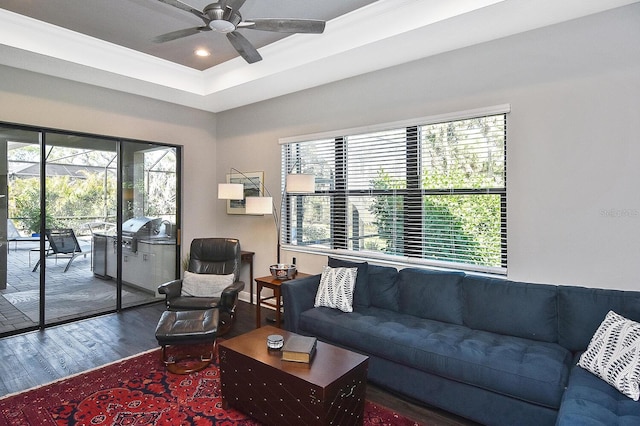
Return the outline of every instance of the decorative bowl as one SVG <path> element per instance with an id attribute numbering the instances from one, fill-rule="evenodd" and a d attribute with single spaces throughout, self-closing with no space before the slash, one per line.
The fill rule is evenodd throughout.
<path id="1" fill-rule="evenodd" d="M 281 280 L 288 280 L 294 278 L 296 271 L 296 265 L 290 264 L 274 264 L 269 267 L 271 273 L 274 278 Z"/>

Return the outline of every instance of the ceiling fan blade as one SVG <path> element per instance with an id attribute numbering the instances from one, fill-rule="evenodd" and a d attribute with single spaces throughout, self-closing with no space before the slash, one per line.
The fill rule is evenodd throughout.
<path id="1" fill-rule="evenodd" d="M 186 37 L 197 34 L 203 31 L 208 31 L 212 30 L 208 27 L 205 26 L 201 27 L 196 27 L 184 29 L 172 32 L 157 36 L 152 40 L 156 43 L 162 43 Z"/>
<path id="2" fill-rule="evenodd" d="M 246 0 L 226 0 L 225 4 L 229 6 L 233 9 L 237 11 L 239 9 L 243 6 Z"/>
<path id="3" fill-rule="evenodd" d="M 288 33 L 305 33 L 322 34 L 325 28 L 325 21 L 306 19 L 290 19 L 266 18 L 264 19 L 256 19 L 244 21 L 238 25 L 239 28 L 243 28 L 266 31 L 270 31 Z"/>
<path id="4" fill-rule="evenodd" d="M 227 37 L 230 42 L 239 54 L 249 63 L 254 63 L 263 60 L 261 56 L 255 48 L 245 37 L 235 31 L 227 33 Z"/>
<path id="5" fill-rule="evenodd" d="M 158 1 L 188 12 L 191 13 L 200 18 L 208 25 L 209 18 L 200 11 L 178 0 L 158 0 Z"/>

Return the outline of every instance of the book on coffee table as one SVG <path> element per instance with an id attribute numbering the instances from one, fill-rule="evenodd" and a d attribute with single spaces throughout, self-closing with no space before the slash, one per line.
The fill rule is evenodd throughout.
<path id="1" fill-rule="evenodd" d="M 288 361 L 306 363 L 310 363 L 316 350 L 317 340 L 315 337 L 297 335 L 287 338 L 281 350 L 282 354 L 282 361 Z"/>

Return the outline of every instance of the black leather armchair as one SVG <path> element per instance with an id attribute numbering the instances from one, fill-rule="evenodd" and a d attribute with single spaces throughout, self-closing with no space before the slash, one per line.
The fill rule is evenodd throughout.
<path id="1" fill-rule="evenodd" d="M 174 311 L 195 310 L 201 310 L 215 308 L 219 308 L 219 316 L 218 335 L 222 335 L 229 331 L 235 318 L 235 313 L 239 292 L 244 289 L 244 282 L 239 281 L 239 277 L 241 261 L 241 250 L 239 240 L 227 238 L 201 238 L 192 240 L 187 271 L 198 274 L 234 275 L 233 283 L 224 289 L 220 297 L 199 297 L 182 295 L 182 289 L 183 279 L 174 280 L 163 284 L 158 287 L 158 292 L 165 295 L 165 302 L 168 310 Z"/>

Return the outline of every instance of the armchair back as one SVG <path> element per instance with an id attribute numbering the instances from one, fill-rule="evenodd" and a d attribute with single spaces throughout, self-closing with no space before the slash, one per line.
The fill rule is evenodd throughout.
<path id="1" fill-rule="evenodd" d="M 241 262 L 241 251 L 239 239 L 223 238 L 197 238 L 192 241 L 190 249 L 190 256 L 188 270 L 190 272 L 202 274 L 212 274 L 223 275 L 234 274 L 234 280 L 238 282 Z"/>

